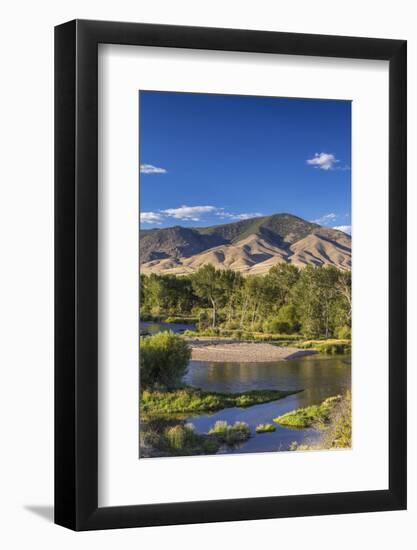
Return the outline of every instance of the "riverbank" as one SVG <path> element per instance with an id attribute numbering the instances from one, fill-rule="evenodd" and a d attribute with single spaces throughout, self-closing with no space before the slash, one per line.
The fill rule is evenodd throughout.
<path id="1" fill-rule="evenodd" d="M 339 394 L 338 396 L 330 397 L 319 404 L 297 409 L 286 413 L 285 414 L 273 419 L 274 422 L 281 425 L 293 428 L 305 428 L 309 427 L 322 428 L 329 422 L 330 416 L 335 407 L 341 402 L 342 398 Z"/>
<path id="2" fill-rule="evenodd" d="M 145 394 L 146 408 L 141 407 L 140 424 L 140 457 L 178 456 L 182 454 L 226 454 L 287 451 L 299 445 L 301 450 L 307 445 L 322 445 L 323 431 L 314 427 L 296 428 L 273 422 L 273 419 L 295 410 L 322 403 L 328 397 L 343 395 L 350 386 L 350 356 L 317 354 L 312 356 L 298 358 L 291 361 L 255 363 L 215 363 L 192 361 L 183 382 L 185 386 L 181 389 L 172 390 L 169 396 L 164 392 Z M 250 427 L 251 437 L 235 446 L 223 445 L 218 449 L 210 432 L 218 420 L 233 426 L 237 421 L 246 423 Z M 164 446 L 165 439 L 175 435 L 175 442 L 182 434 L 176 434 L 178 429 L 169 434 L 165 431 L 180 424 L 186 428 L 193 427 L 194 434 L 185 433 L 186 448 L 172 449 L 169 445 Z M 264 389 L 277 390 L 304 389 L 299 393 L 279 400 L 277 394 L 267 395 Z M 255 430 L 260 426 L 269 425 L 275 426 L 275 431 L 264 432 Z M 189 387 L 202 389 L 188 392 L 182 391 Z M 257 394 L 247 394 L 254 390 L 262 390 Z"/>
<path id="3" fill-rule="evenodd" d="M 274 423 L 280 424 L 286 427 L 303 429 L 309 427 L 313 427 L 323 433 L 320 440 L 314 444 L 308 443 L 299 444 L 295 442 L 290 446 L 290 450 L 309 450 L 343 448 L 351 448 L 352 444 L 352 425 L 351 394 L 348 390 L 345 395 L 339 395 L 327 398 L 322 403 L 306 407 L 291 411 L 273 419 Z"/>
<path id="4" fill-rule="evenodd" d="M 211 412 L 233 407 L 239 407 L 243 408 L 278 400 L 301 391 L 301 389 L 297 390 L 253 390 L 245 392 L 233 393 L 210 392 L 190 387 L 186 387 L 180 389 L 167 391 L 147 390 L 143 391 L 141 397 L 141 412 L 144 416 L 165 415 L 180 413 L 192 413 Z"/>
<path id="5" fill-rule="evenodd" d="M 192 424 L 182 423 L 163 426 L 164 425 L 155 426 L 155 421 L 149 424 L 143 423 L 141 429 L 141 443 L 140 452 L 141 458 L 163 457 L 170 456 L 192 456 L 206 454 L 216 454 L 221 447 L 225 447 L 232 448 L 242 443 L 251 437 L 251 431 L 246 423 L 237 421 L 233 425 L 223 421 L 217 421 L 207 433 L 197 433 Z"/>
<path id="6" fill-rule="evenodd" d="M 236 339 L 232 339 L 209 337 L 200 337 L 196 338 L 186 338 L 187 343 L 189 344 L 192 350 L 192 360 L 200 361 L 223 362 L 237 362 L 241 363 L 260 362 L 271 362 L 287 360 L 318 353 L 315 349 L 308 349 L 303 350 L 293 347 L 279 347 L 269 343 L 243 342 Z"/>

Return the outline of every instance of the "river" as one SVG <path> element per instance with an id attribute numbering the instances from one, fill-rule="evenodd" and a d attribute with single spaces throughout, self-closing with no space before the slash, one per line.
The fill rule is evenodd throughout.
<path id="1" fill-rule="evenodd" d="M 186 419 L 193 424 L 197 432 L 207 432 L 217 420 L 225 420 L 230 424 L 238 420 L 248 423 L 253 436 L 238 447 L 226 447 L 221 449 L 221 453 L 261 452 L 270 451 L 287 450 L 292 442 L 303 443 L 314 443 L 320 435 L 317 431 L 310 429 L 292 429 L 276 424 L 276 431 L 258 434 L 254 430 L 259 423 L 272 423 L 273 418 L 295 409 L 319 403 L 328 397 L 343 393 L 350 388 L 351 377 L 350 356 L 329 356 L 313 355 L 286 361 L 271 363 L 213 363 L 192 361 L 184 381 L 188 384 L 205 390 L 224 392 L 239 392 L 257 389 L 303 390 L 304 391 L 279 400 L 246 408 L 234 408 L 224 409 L 213 414 L 191 416 Z"/>
<path id="2" fill-rule="evenodd" d="M 189 385 L 209 391 L 228 392 L 234 393 L 258 389 L 304 390 L 298 393 L 276 401 L 244 408 L 227 408 L 211 414 L 189 416 L 186 421 L 193 424 L 198 433 L 207 433 L 217 420 L 226 420 L 229 424 L 238 421 L 246 422 L 251 430 L 251 438 L 237 447 L 222 447 L 218 453 L 238 453 L 288 450 L 292 442 L 303 443 L 314 443 L 320 437 L 320 433 L 312 429 L 292 429 L 275 424 L 277 431 L 258 434 L 255 430 L 258 424 L 271 423 L 275 417 L 298 408 L 320 403 L 328 397 L 344 393 L 351 387 L 351 360 L 349 355 L 322 355 L 316 354 L 286 361 L 249 363 L 211 362 L 191 361 L 184 382 Z M 147 331 L 152 334 L 164 330 L 171 330 L 182 333 L 189 326 L 151 323 L 141 323 L 141 329 L 146 324 Z"/>

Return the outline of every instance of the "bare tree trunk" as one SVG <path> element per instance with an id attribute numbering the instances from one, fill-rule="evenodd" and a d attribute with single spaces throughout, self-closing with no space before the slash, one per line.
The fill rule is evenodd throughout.
<path id="1" fill-rule="evenodd" d="M 247 299 L 245 298 L 243 302 L 241 313 L 240 324 L 240 328 L 242 328 L 244 320 L 245 315 L 246 313 L 247 303 Z"/>
<path id="2" fill-rule="evenodd" d="M 213 316 L 212 323 L 212 327 L 215 328 L 216 322 L 216 304 L 212 297 L 210 299 L 212 306 Z"/>
<path id="3" fill-rule="evenodd" d="M 257 312 L 259 307 L 259 303 L 257 303 L 253 311 L 252 316 L 251 327 L 253 331 L 253 329 L 254 323 L 256 319 L 257 315 Z"/>

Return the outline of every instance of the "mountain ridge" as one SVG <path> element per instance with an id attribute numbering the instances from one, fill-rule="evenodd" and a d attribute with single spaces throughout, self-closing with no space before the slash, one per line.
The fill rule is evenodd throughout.
<path id="1" fill-rule="evenodd" d="M 351 239 L 349 235 L 338 230 L 322 226 L 287 213 L 281 213 L 212 226 L 188 228 L 181 226 L 140 230 L 140 256 L 141 272 L 146 274 L 159 273 L 182 275 L 191 273 L 206 263 L 212 263 L 217 269 L 236 269 L 244 274 L 257 273 L 264 273 L 276 263 L 292 263 L 301 267 L 308 265 L 332 265 L 345 270 L 351 268 Z"/>

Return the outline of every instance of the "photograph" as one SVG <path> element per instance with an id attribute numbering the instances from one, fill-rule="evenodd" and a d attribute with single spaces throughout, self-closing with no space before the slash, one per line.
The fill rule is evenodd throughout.
<path id="1" fill-rule="evenodd" d="M 210 550 L 221 546 L 247 550 L 273 543 L 298 550 L 360 550 L 368 539 L 379 550 L 408 550 L 416 537 L 417 507 L 417 463 L 417 367 L 417 253 L 417 184 L 417 122 L 415 101 L 417 86 L 417 42 L 414 4 L 400 0 L 394 4 L 350 3 L 343 8 L 330 1 L 192 3 L 187 0 L 113 3 L 94 0 L 22 2 L 4 3 L 2 77 L 4 149 L 1 180 L 2 268 L 1 419 L 1 549 L 87 550 Z"/>
<path id="2" fill-rule="evenodd" d="M 351 291 L 352 256 L 351 165 L 351 100 L 232 95 L 143 90 L 139 91 L 139 149 L 138 153 L 139 207 L 139 458 L 348 449 L 352 448 L 351 335 L 352 308 Z"/>

